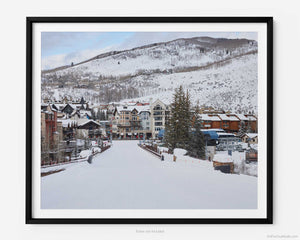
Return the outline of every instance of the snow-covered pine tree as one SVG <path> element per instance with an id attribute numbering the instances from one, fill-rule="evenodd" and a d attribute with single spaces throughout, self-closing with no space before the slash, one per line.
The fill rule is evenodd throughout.
<path id="1" fill-rule="evenodd" d="M 175 89 L 175 92 L 173 96 L 173 101 L 170 106 L 170 109 L 171 115 L 166 123 L 165 129 L 164 140 L 168 148 L 173 151 L 173 150 L 176 146 L 176 142 L 177 142 L 176 138 L 178 134 L 178 112 L 179 96 L 178 89 Z"/>
<path id="2" fill-rule="evenodd" d="M 188 147 L 190 137 L 191 123 L 190 99 L 188 92 L 185 94 L 181 85 L 178 89 L 175 89 L 175 93 L 173 97 L 173 101 L 170 107 L 171 115 L 166 124 L 165 131 L 165 138 L 164 140 L 168 148 L 172 150 L 175 148 L 182 148 L 187 149 Z"/>
<path id="3" fill-rule="evenodd" d="M 188 150 L 188 155 L 192 157 L 199 158 L 205 158 L 205 145 L 204 136 L 201 130 L 201 124 L 198 118 L 195 122 L 194 125 L 194 130 L 191 135 Z"/>
<path id="4" fill-rule="evenodd" d="M 205 158 L 205 143 L 204 136 L 201 130 L 202 126 L 199 116 L 200 109 L 198 104 L 197 104 L 194 115 L 194 121 L 193 130 L 191 131 L 189 144 L 188 149 L 188 155 L 192 157 L 201 158 Z"/>
<path id="5" fill-rule="evenodd" d="M 191 123 L 192 119 L 191 114 L 191 109 L 190 96 L 188 90 L 187 91 L 185 95 L 183 95 L 183 107 L 182 105 L 183 111 L 182 117 L 183 121 L 181 127 L 182 125 L 182 142 L 179 147 L 186 149 L 188 149 L 190 140 L 191 130 Z"/>

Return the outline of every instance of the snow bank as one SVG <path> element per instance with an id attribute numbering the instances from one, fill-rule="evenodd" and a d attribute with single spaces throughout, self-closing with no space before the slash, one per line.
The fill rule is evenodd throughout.
<path id="1" fill-rule="evenodd" d="M 87 157 L 92 154 L 92 151 L 90 150 L 82 150 L 79 155 L 81 155 L 79 156 L 83 158 Z"/>
<path id="2" fill-rule="evenodd" d="M 94 147 L 90 150 L 92 150 L 92 153 L 100 153 L 101 152 L 101 148 L 97 147 Z"/>
<path id="3" fill-rule="evenodd" d="M 250 144 L 250 147 L 253 149 L 258 150 L 258 144 Z"/>
<path id="4" fill-rule="evenodd" d="M 232 156 L 234 164 L 234 173 L 247 175 L 252 176 L 258 176 L 257 162 L 253 162 L 248 164 L 245 162 L 245 152 L 233 152 L 233 156 Z"/>
<path id="5" fill-rule="evenodd" d="M 162 153 L 164 152 L 168 152 L 168 148 L 164 147 L 158 147 L 158 151 Z"/>
<path id="6" fill-rule="evenodd" d="M 176 157 L 183 156 L 187 154 L 187 151 L 184 149 L 179 148 L 175 148 L 173 152 Z"/>
<path id="7" fill-rule="evenodd" d="M 104 147 L 109 146 L 112 144 L 108 141 L 103 141 L 103 145 Z"/>
<path id="8" fill-rule="evenodd" d="M 232 156 L 228 155 L 226 151 L 226 155 L 225 153 L 218 153 L 214 155 L 214 157 L 213 161 L 223 163 L 232 163 L 233 161 Z"/>

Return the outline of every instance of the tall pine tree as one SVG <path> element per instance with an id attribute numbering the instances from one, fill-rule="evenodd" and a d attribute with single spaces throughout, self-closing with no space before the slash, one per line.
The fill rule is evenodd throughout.
<path id="1" fill-rule="evenodd" d="M 188 155 L 192 157 L 199 158 L 205 158 L 205 143 L 204 136 L 201 130 L 202 126 L 199 116 L 199 106 L 197 105 L 194 116 L 194 125 L 190 135 L 190 139 L 188 149 Z"/>
<path id="2" fill-rule="evenodd" d="M 190 99 L 188 91 L 185 95 L 182 85 L 177 89 L 175 89 L 175 93 L 173 97 L 173 101 L 170 107 L 171 115 L 166 124 L 165 131 L 165 140 L 164 138 L 166 144 L 169 149 L 174 150 L 174 148 L 182 148 L 187 149 L 189 144 L 190 139 L 191 123 Z"/>

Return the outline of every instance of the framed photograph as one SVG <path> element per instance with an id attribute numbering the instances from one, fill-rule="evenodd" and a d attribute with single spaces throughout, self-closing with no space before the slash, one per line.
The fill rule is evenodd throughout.
<path id="1" fill-rule="evenodd" d="M 26 156 L 26 224 L 273 224 L 273 172 L 272 168 L 273 140 L 273 17 L 28 17 L 27 21 Z"/>

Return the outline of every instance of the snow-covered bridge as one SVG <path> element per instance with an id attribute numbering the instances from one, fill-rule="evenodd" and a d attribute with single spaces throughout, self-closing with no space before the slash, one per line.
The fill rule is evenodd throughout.
<path id="1" fill-rule="evenodd" d="M 243 175 L 225 174 L 213 170 L 211 163 L 205 162 L 195 165 L 169 161 L 163 161 L 137 146 L 138 141 L 113 141 L 113 147 L 95 157 L 92 164 L 85 162 L 70 165 L 64 171 L 41 178 L 41 208 L 46 209 L 223 209 L 234 208 L 238 209 L 257 208 L 257 178 Z"/>

